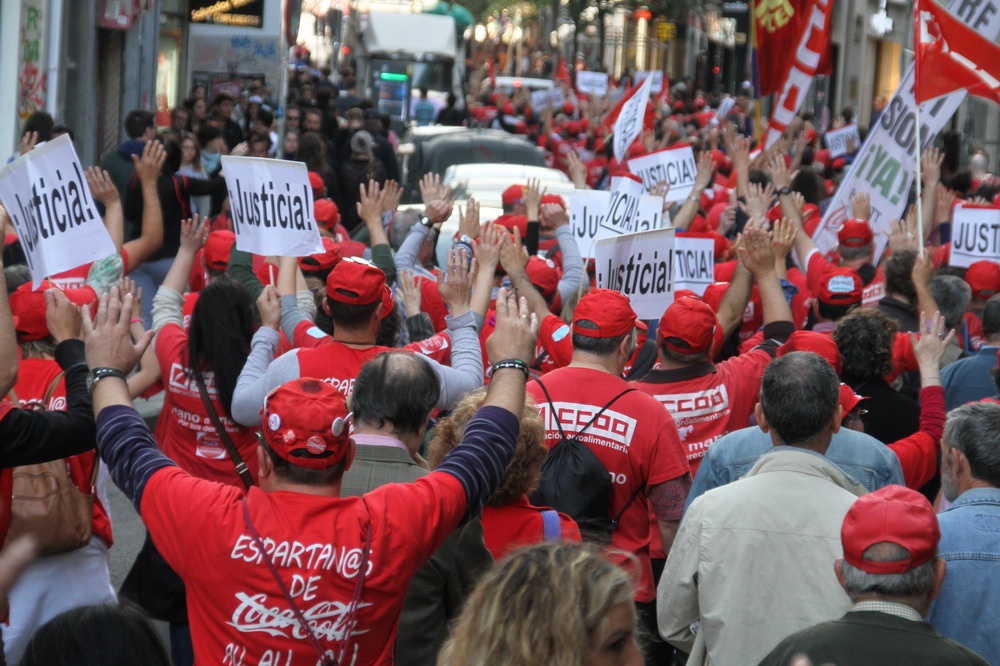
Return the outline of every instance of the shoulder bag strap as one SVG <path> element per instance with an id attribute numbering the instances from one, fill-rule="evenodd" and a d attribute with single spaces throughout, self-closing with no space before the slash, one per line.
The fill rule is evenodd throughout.
<path id="1" fill-rule="evenodd" d="M 633 493 L 628 500 L 612 519 L 611 523 L 612 525 L 612 529 L 616 528 L 621 517 L 634 500 L 643 489 L 644 486 L 640 484 Z"/>
<path id="2" fill-rule="evenodd" d="M 560 433 L 561 441 L 567 439 L 561 423 L 556 412 L 553 402 L 546 388 L 539 378 L 535 380 L 541 389 L 550 407 L 553 419 Z"/>
<path id="3" fill-rule="evenodd" d="M 47 409 L 48 404 L 57 389 L 60 382 L 63 378 L 64 372 L 60 371 L 55 375 L 42 398 L 42 403 L 43 409 Z"/>
<path id="4" fill-rule="evenodd" d="M 559 515 L 557 511 L 553 509 L 544 509 L 540 512 L 543 522 L 543 539 L 546 541 L 556 541 L 561 540 L 562 534 L 561 523 Z"/>
<path id="5" fill-rule="evenodd" d="M 19 399 L 13 387 L 9 391 L 7 395 L 8 400 L 12 403 L 15 408 L 20 408 L 20 404 Z"/>
<path id="6" fill-rule="evenodd" d="M 265 548 L 264 544 L 251 519 L 248 507 L 247 497 L 245 495 L 242 499 L 242 506 L 243 516 L 252 540 L 262 555 L 268 569 L 288 603 L 299 624 L 301 629 L 307 636 L 319 659 L 318 663 L 324 666 L 336 666 L 339 662 L 329 657 L 319 641 L 313 628 L 306 619 L 301 609 L 277 571 L 271 557 Z M 352 628 L 349 624 L 345 633 L 349 637 Z M 363 560 L 367 559 L 367 542 L 366 550 L 363 554 Z M 361 579 L 363 568 L 358 574 Z M 364 561 L 362 567 L 367 566 Z"/>
<path id="7" fill-rule="evenodd" d="M 229 436 L 219 417 L 209 396 L 199 368 L 191 368 L 198 387 L 200 396 L 207 413 L 224 445 L 235 465 L 237 472 L 247 489 L 254 485 L 249 472 L 248 467 Z"/>
<path id="8" fill-rule="evenodd" d="M 586 430 L 609 408 L 619 399 L 625 395 L 636 390 L 633 388 L 629 388 L 614 397 L 607 403 L 598 410 L 598 411 L 578 433 L 573 437 L 575 438 L 579 437 Z"/>

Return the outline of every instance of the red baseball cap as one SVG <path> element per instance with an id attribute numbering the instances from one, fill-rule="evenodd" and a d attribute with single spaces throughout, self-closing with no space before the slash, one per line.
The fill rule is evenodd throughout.
<path id="1" fill-rule="evenodd" d="M 980 260 L 971 264 L 966 271 L 965 278 L 970 287 L 975 298 L 985 300 L 1000 292 L 1000 266 L 995 261 L 987 260 Z"/>
<path id="2" fill-rule="evenodd" d="M 873 233 L 867 221 L 859 218 L 853 218 L 845 221 L 838 233 L 838 243 L 847 247 L 862 247 L 871 243 L 873 239 Z"/>
<path id="3" fill-rule="evenodd" d="M 823 275 L 817 297 L 821 302 L 831 305 L 843 305 L 857 303 L 862 300 L 863 288 L 861 279 L 857 271 L 844 267 L 838 267 L 827 272 Z"/>
<path id="4" fill-rule="evenodd" d="M 530 257 L 526 266 L 526 272 L 532 284 L 539 289 L 543 296 L 547 297 L 556 292 L 560 277 L 559 271 L 555 264 L 551 259 L 547 259 L 537 256 Z"/>
<path id="5" fill-rule="evenodd" d="M 280 457 L 297 466 L 319 470 L 326 469 L 340 462 L 352 450 L 348 422 L 350 418 L 344 397 L 331 385 L 315 378 L 298 378 L 275 388 L 266 396 L 262 410 L 262 433 L 266 442 Z"/>
<path id="6" fill-rule="evenodd" d="M 840 403 L 843 409 L 843 414 L 845 417 L 863 400 L 868 399 L 868 397 L 856 394 L 850 386 L 842 383 L 840 386 Z"/>
<path id="7" fill-rule="evenodd" d="M 204 262 L 207 268 L 218 270 L 226 270 L 228 263 L 231 251 L 235 243 L 236 238 L 234 232 L 227 230 L 220 230 L 209 233 L 204 249 Z"/>
<path id="8" fill-rule="evenodd" d="M 348 304 L 359 305 L 368 305 L 384 299 L 386 280 L 384 272 L 369 261 L 360 257 L 349 257 L 336 264 L 326 280 L 326 295 L 332 300 Z"/>
<path id="9" fill-rule="evenodd" d="M 809 330 L 798 330 L 793 333 L 777 352 L 778 357 L 794 352 L 812 352 L 824 358 L 833 368 L 839 377 L 842 370 L 842 361 L 839 348 L 831 335 L 821 333 Z"/>
<path id="10" fill-rule="evenodd" d="M 566 211 L 566 204 L 562 197 L 558 195 L 554 194 L 546 194 L 541 197 L 540 204 L 557 204 L 561 206 Z"/>
<path id="11" fill-rule="evenodd" d="M 30 281 L 22 285 L 10 294 L 9 301 L 11 312 L 15 320 L 14 324 L 18 339 L 22 341 L 34 341 L 43 339 L 49 335 L 49 331 L 46 320 L 46 304 L 44 292 L 50 289 L 59 289 L 55 283 L 45 279 L 37 290 L 32 289 L 32 285 Z M 88 305 L 97 301 L 97 295 L 94 289 L 89 286 L 75 289 L 61 289 L 69 301 L 76 305 Z"/>
<path id="12" fill-rule="evenodd" d="M 845 561 L 870 574 L 898 574 L 907 572 L 935 558 L 940 537 L 940 530 L 934 510 L 926 498 L 916 491 L 897 485 L 889 485 L 865 495 L 856 500 L 847 513 L 842 524 L 841 536 Z M 909 557 L 903 560 L 890 562 L 877 562 L 863 559 L 864 551 L 871 546 L 883 542 L 895 543 L 909 551 Z"/>
<path id="13" fill-rule="evenodd" d="M 512 233 L 515 228 L 519 229 L 523 239 L 527 233 L 527 217 L 524 215 L 519 215 L 507 214 L 499 217 L 493 223 L 505 228 Z"/>
<path id="14" fill-rule="evenodd" d="M 340 253 L 339 246 L 332 238 L 326 237 L 321 238 L 324 249 L 323 252 L 299 258 L 298 264 L 301 270 L 308 272 L 321 272 L 330 270 L 334 267 L 341 261 L 342 257 Z"/>
<path id="15" fill-rule="evenodd" d="M 319 173 L 314 171 L 309 171 L 308 176 L 309 182 L 315 198 L 324 196 L 325 190 L 325 183 Z"/>
<path id="16" fill-rule="evenodd" d="M 682 354 L 694 354 L 719 348 L 722 342 L 722 329 L 712 307 L 696 296 L 683 296 L 674 300 L 659 320 L 658 337 L 667 348 Z"/>
<path id="17" fill-rule="evenodd" d="M 646 324 L 638 319 L 627 297 L 618 291 L 606 289 L 592 289 L 580 299 L 573 313 L 573 332 L 587 337 L 598 338 L 608 338 L 621 336 L 636 328 L 640 330 L 648 330 Z"/>
<path id="18" fill-rule="evenodd" d="M 336 203 L 329 199 L 325 198 L 318 198 L 314 200 L 314 218 L 320 226 L 330 230 L 340 222 L 340 214 Z"/>
<path id="19" fill-rule="evenodd" d="M 523 185 L 512 185 L 503 191 L 502 196 L 502 203 L 508 205 L 515 204 L 523 201 L 524 196 L 523 193 L 524 189 Z"/>

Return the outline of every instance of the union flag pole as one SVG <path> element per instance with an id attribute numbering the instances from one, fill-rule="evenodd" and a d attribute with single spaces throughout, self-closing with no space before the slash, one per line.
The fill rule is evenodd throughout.
<path id="1" fill-rule="evenodd" d="M 921 38 L 922 34 L 921 15 L 921 0 L 914 0 L 914 54 L 915 58 L 914 77 L 915 125 L 916 134 L 915 149 L 915 158 L 917 166 L 916 179 L 916 196 L 919 247 L 920 257 L 924 251 L 924 228 L 922 198 L 921 124 L 920 115 L 921 102 L 919 92 L 920 88 L 921 56 Z"/>

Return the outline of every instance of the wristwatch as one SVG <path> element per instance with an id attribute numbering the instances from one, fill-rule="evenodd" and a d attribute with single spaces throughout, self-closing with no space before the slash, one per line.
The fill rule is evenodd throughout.
<path id="1" fill-rule="evenodd" d="M 455 244 L 463 244 L 468 246 L 472 248 L 474 243 L 474 239 L 470 236 L 466 234 L 463 234 L 455 239 Z"/>
<path id="2" fill-rule="evenodd" d="M 779 196 L 784 196 L 789 195 L 792 191 L 790 187 L 789 186 L 785 186 L 778 189 L 777 194 Z"/>
<path id="3" fill-rule="evenodd" d="M 428 229 L 432 227 L 434 223 L 429 217 L 425 215 L 420 218 L 419 222 Z"/>
<path id="4" fill-rule="evenodd" d="M 117 377 L 124 381 L 127 379 L 125 373 L 115 368 L 107 367 L 98 367 L 90 370 L 86 379 L 86 387 L 91 393 L 99 380 L 109 377 Z"/>

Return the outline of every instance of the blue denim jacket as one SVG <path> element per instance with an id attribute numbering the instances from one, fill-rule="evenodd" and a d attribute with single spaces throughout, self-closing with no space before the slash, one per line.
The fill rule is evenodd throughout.
<path id="1" fill-rule="evenodd" d="M 1000 664 L 1000 488 L 975 488 L 962 493 L 951 506 L 938 516 L 942 536 L 939 545 L 939 554 L 947 563 L 947 570 L 941 590 L 928 618 L 935 630 L 947 637 L 957 641 L 984 657 L 990 664 Z"/>
<path id="2" fill-rule="evenodd" d="M 699 467 L 685 506 L 685 511 L 696 497 L 713 488 L 727 484 L 740 478 L 752 467 L 760 456 L 773 448 L 770 436 L 754 426 L 729 433 L 711 444 Z M 864 433 L 843 428 L 832 439 L 826 457 L 854 480 L 872 492 L 888 484 L 905 485 L 899 461 L 895 454 L 879 441 Z"/>

